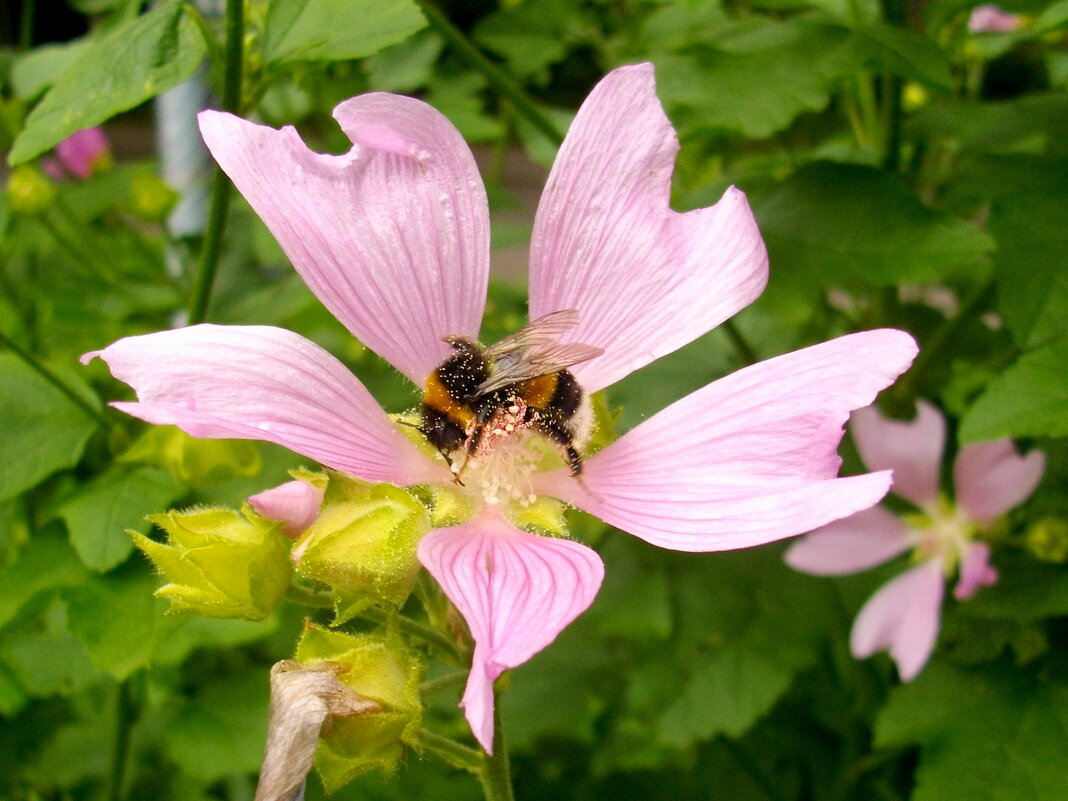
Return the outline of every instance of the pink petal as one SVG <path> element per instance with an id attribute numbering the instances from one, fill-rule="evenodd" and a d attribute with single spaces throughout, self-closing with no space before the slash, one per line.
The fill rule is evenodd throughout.
<path id="1" fill-rule="evenodd" d="M 538 209 L 531 246 L 530 309 L 531 319 L 558 309 L 580 309 L 583 319 L 567 339 L 605 348 L 605 354 L 572 369 L 586 391 L 593 392 L 697 338 L 758 297 L 767 280 L 767 253 L 744 194 L 732 187 L 715 206 L 677 214 L 669 208 L 671 176 L 679 142 L 656 96 L 652 64 L 640 64 L 611 71 L 593 90 L 580 109 L 559 152 Z"/>
<path id="2" fill-rule="evenodd" d="M 999 575 L 996 569 L 990 565 L 990 548 L 986 543 L 978 542 L 973 542 L 968 547 L 964 554 L 960 567 L 959 580 L 954 590 L 954 597 L 961 601 L 972 597 L 981 586 L 991 586 L 997 582 Z"/>
<path id="3" fill-rule="evenodd" d="M 419 100 L 381 93 L 360 95 L 339 105 L 333 114 L 355 146 L 345 155 L 335 156 L 310 152 L 292 127 L 276 130 L 212 110 L 200 113 L 200 128 L 209 149 L 274 235 L 311 290 L 358 339 L 419 385 L 449 352 L 441 337 L 448 334 L 476 337 L 483 311 L 489 266 L 489 228 L 487 199 L 472 156 L 459 133 L 442 115 Z"/>
<path id="4" fill-rule="evenodd" d="M 1045 466 L 1045 455 L 1040 451 L 1031 451 L 1025 456 L 1019 455 L 1011 439 L 1006 438 L 995 441 L 961 447 L 954 466 L 954 482 L 957 501 L 972 519 L 979 521 L 991 520 L 1017 506 L 1029 497 L 1041 481 Z"/>
<path id="5" fill-rule="evenodd" d="M 294 538 L 307 528 L 317 518 L 324 495 L 324 490 L 306 481 L 294 480 L 249 497 L 248 501 L 258 514 L 267 519 L 283 522 L 282 533 Z"/>
<path id="6" fill-rule="evenodd" d="M 1005 12 L 996 5 L 986 4 L 974 8 L 969 16 L 968 28 L 971 33 L 995 32 L 1010 32 L 1022 26 L 1022 17 L 1016 14 Z"/>
<path id="7" fill-rule="evenodd" d="M 98 162 L 109 154 L 109 145 L 103 129 L 97 126 L 77 131 L 59 143 L 54 150 L 61 165 L 73 176 L 82 179 L 90 177 Z"/>
<path id="8" fill-rule="evenodd" d="M 836 453 L 850 409 L 870 404 L 876 393 L 907 368 L 917 350 L 912 338 L 900 331 L 882 330 L 851 335 L 750 366 L 711 384 L 670 406 L 587 460 L 582 480 L 573 479 L 563 470 L 535 477 L 535 491 L 561 498 L 623 530 L 661 547 L 686 551 L 709 551 L 748 547 L 806 532 L 876 504 L 889 488 L 889 473 L 835 479 L 840 462 Z"/>
<path id="9" fill-rule="evenodd" d="M 865 658 L 880 650 L 888 650 L 896 663 L 901 681 L 909 682 L 919 674 L 931 655 L 938 635 L 944 584 L 941 566 L 937 560 L 931 560 L 899 576 L 881 588 L 863 607 L 855 620 L 851 634 L 851 651 L 856 658 Z"/>
<path id="10" fill-rule="evenodd" d="M 798 571 L 820 576 L 841 575 L 863 571 L 884 563 L 909 550 L 914 545 L 914 537 L 902 521 L 883 507 L 876 506 L 830 524 L 805 536 L 790 547 L 784 557 L 787 564 Z"/>
<path id="11" fill-rule="evenodd" d="M 922 507 L 938 499 L 939 477 L 945 437 L 945 419 L 939 410 L 924 401 L 918 401 L 917 414 L 913 422 L 900 422 L 887 419 L 874 407 L 857 410 L 853 415 L 850 430 L 862 458 L 870 470 L 894 470 L 892 492 L 916 505 Z"/>
<path id="12" fill-rule="evenodd" d="M 134 388 L 139 401 L 112 403 L 117 408 L 150 423 L 176 425 L 194 437 L 254 439 L 276 443 L 330 467 L 373 481 L 385 481 L 405 485 L 445 479 L 447 473 L 417 450 L 397 428 L 363 386 L 339 361 L 315 344 L 294 333 L 273 327 L 196 325 L 192 327 L 121 339 L 104 349 L 83 355 L 83 364 L 100 355 L 115 377 Z"/>
<path id="13" fill-rule="evenodd" d="M 551 643 L 559 633 L 591 604 L 603 580 L 604 566 L 596 552 L 576 542 L 526 534 L 494 513 L 485 511 L 466 524 L 432 531 L 421 540 L 417 555 L 467 622 L 476 645 L 470 675 L 461 704 L 474 736 L 488 753 L 492 753 L 493 729 L 493 682 L 504 670 L 518 666 Z"/>

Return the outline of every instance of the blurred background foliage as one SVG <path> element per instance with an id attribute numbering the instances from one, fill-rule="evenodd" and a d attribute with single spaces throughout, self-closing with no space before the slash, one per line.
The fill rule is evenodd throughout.
<path id="1" fill-rule="evenodd" d="M 1003 580 L 967 604 L 948 603 L 937 654 L 917 680 L 901 686 L 886 656 L 858 663 L 848 654 L 848 628 L 860 604 L 899 567 L 838 579 L 806 577 L 783 566 L 780 546 L 714 555 L 668 554 L 580 519 L 577 529 L 607 562 L 607 581 L 594 606 L 541 655 L 512 673 L 504 705 L 520 799 L 943 800 L 1060 801 L 1068 784 L 1068 500 L 1064 492 L 1068 462 L 1068 1 L 1010 0 L 1001 7 L 1016 20 L 1008 31 L 970 31 L 971 0 L 452 0 L 248 0 L 239 93 L 228 106 L 271 125 L 294 124 L 316 149 L 340 153 L 349 145 L 328 115 L 337 101 L 376 89 L 418 95 L 446 114 L 475 148 L 491 199 L 496 270 L 484 337 L 514 329 L 524 321 L 525 247 L 541 182 L 572 114 L 599 76 L 621 64 L 652 60 L 663 102 L 681 140 L 672 204 L 681 210 L 712 203 L 733 183 L 749 194 L 771 253 L 771 281 L 762 298 L 722 328 L 625 380 L 609 395 L 624 430 L 691 390 L 742 365 L 853 330 L 892 325 L 912 332 L 924 348 L 914 368 L 882 399 L 887 412 L 907 418 L 917 397 L 933 400 L 950 416 L 951 446 L 1007 436 L 1048 453 L 1045 482 L 998 532 L 994 558 Z M 282 481 L 300 459 L 262 444 L 193 441 L 171 430 L 153 430 L 104 406 L 129 390 L 76 357 L 126 335 L 174 326 L 195 305 L 211 168 L 186 120 L 187 175 L 168 175 L 158 96 L 192 80 L 225 96 L 228 71 L 223 3 L 122 0 L 24 0 L 2 6 L 0 142 L 9 155 L 0 209 L 0 799 L 251 799 L 262 754 L 270 664 L 290 657 L 308 610 L 284 604 L 262 623 L 167 614 L 155 576 L 123 530 L 150 531 L 144 515 L 179 505 L 228 503 Z M 338 354 L 393 411 L 415 406 L 415 391 L 348 335 L 303 286 L 262 224 L 235 194 L 206 315 L 213 322 L 272 324 L 298 331 Z M 336 798 L 480 798 L 476 781 L 414 753 L 395 777 L 365 776 Z M 48 152 L 78 129 L 104 124 L 113 156 L 83 179 L 44 172 Z M 452 694 L 434 699 L 426 717 L 436 730 L 467 738 Z M 846 471 L 862 469 L 846 443 Z"/>

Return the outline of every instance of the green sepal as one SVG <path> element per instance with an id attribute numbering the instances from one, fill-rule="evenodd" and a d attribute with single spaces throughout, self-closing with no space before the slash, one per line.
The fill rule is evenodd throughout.
<path id="1" fill-rule="evenodd" d="M 423 712 L 419 688 L 424 676 L 424 663 L 398 639 L 390 634 L 349 634 L 308 626 L 297 647 L 295 658 L 305 666 L 327 661 L 343 665 L 346 669 L 337 676 L 341 682 L 358 694 L 381 705 L 380 711 L 343 718 L 334 718 L 323 728 L 316 763 L 326 790 L 330 794 L 361 774 L 377 769 L 386 774 L 393 772 L 404 752 L 404 745 L 418 746 L 417 736 Z"/>
<path id="2" fill-rule="evenodd" d="M 248 508 L 240 514 L 230 509 L 193 509 L 148 516 L 148 520 L 163 529 L 169 537 L 165 545 L 134 531 L 128 532 L 137 546 L 169 582 L 154 593 L 171 601 L 170 612 L 192 611 L 204 616 L 262 620 L 279 604 L 291 582 L 292 562 L 286 541 L 278 531 L 279 525 L 260 518 Z"/>
<path id="3" fill-rule="evenodd" d="M 174 426 L 155 426 L 146 431 L 116 460 L 120 462 L 151 464 L 165 469 L 185 484 L 195 489 L 203 489 L 242 476 L 255 476 L 261 471 L 261 460 L 256 443 L 244 440 L 195 439 Z"/>
<path id="4" fill-rule="evenodd" d="M 566 516 L 566 506 L 558 500 L 545 496 L 538 496 L 533 502 L 526 504 L 513 503 L 507 507 L 507 517 L 517 528 L 536 535 L 555 537 L 564 537 L 568 535 L 568 528 Z"/>
<path id="5" fill-rule="evenodd" d="M 404 490 L 389 484 L 372 484 L 337 473 L 331 473 L 319 517 L 301 536 L 294 549 L 299 574 L 327 585 L 334 591 L 336 602 L 336 625 L 344 622 L 374 603 L 397 609 L 408 598 L 420 567 L 416 554 L 416 545 L 431 526 L 425 507 Z"/>
<path id="6" fill-rule="evenodd" d="M 429 509 L 431 526 L 435 528 L 444 527 L 461 524 L 471 519 L 476 511 L 474 503 L 470 497 L 450 486 L 437 484 L 423 485 L 413 488 L 412 493 Z"/>

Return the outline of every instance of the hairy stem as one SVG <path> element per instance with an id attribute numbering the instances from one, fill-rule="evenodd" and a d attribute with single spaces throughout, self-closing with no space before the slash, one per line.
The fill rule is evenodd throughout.
<path id="1" fill-rule="evenodd" d="M 428 751 L 454 767 L 474 773 L 482 773 L 485 768 L 485 758 L 480 752 L 450 739 L 434 733 L 422 727 L 417 734 L 418 742 Z"/>
<path id="2" fill-rule="evenodd" d="M 213 177 L 208 221 L 197 270 L 189 312 L 189 324 L 197 324 L 205 319 L 214 284 L 228 213 L 231 191 L 230 182 L 218 166 Z M 225 12 L 224 77 L 222 108 L 233 113 L 240 113 L 242 88 L 244 25 L 244 0 L 227 0 Z"/>

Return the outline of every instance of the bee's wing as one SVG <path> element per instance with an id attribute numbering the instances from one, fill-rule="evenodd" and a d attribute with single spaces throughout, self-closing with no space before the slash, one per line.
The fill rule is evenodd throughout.
<path id="1" fill-rule="evenodd" d="M 565 309 L 543 315 L 516 332 L 505 337 L 485 350 L 486 357 L 491 360 L 498 360 L 514 352 L 536 348 L 540 345 L 554 344 L 559 337 L 577 325 L 581 316 L 576 309 Z"/>
<path id="2" fill-rule="evenodd" d="M 556 341 L 559 336 L 574 327 L 579 322 L 579 311 L 571 309 L 549 313 L 538 318 L 522 329 L 487 348 L 484 354 L 493 366 L 493 374 L 476 389 L 476 394 L 483 394 L 517 382 L 553 373 L 603 354 L 603 348 L 576 343 L 560 343 Z"/>

